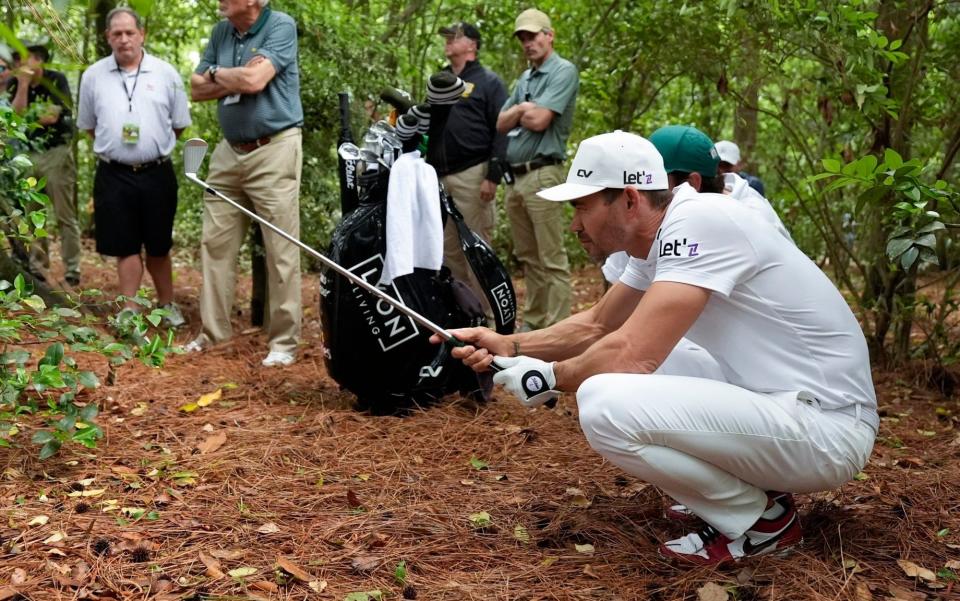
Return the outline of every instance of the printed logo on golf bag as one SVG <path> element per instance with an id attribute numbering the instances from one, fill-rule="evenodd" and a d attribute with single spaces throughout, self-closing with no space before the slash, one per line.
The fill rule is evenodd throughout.
<path id="1" fill-rule="evenodd" d="M 386 302 L 375 298 L 368 292 L 355 285 L 351 285 L 351 291 L 357 302 L 369 331 L 376 339 L 384 352 L 400 345 L 418 335 L 419 331 L 414 321 Z M 366 281 L 398 299 L 403 300 L 394 284 L 387 286 L 376 286 L 383 267 L 383 255 L 378 254 L 348 269 Z"/>
<path id="2" fill-rule="evenodd" d="M 443 370 L 443 366 L 424 365 L 420 368 L 419 375 L 422 378 L 437 378 L 441 374 Z"/>
<path id="3" fill-rule="evenodd" d="M 496 308 L 500 316 L 500 323 L 508 323 L 513 321 L 515 317 L 515 303 L 513 299 L 512 293 L 506 281 L 489 290 L 496 301 Z"/>
<path id="4" fill-rule="evenodd" d="M 535 395 L 543 391 L 545 387 L 545 381 L 541 373 L 532 369 L 524 374 L 521 379 L 521 383 L 524 390 L 528 395 Z"/>

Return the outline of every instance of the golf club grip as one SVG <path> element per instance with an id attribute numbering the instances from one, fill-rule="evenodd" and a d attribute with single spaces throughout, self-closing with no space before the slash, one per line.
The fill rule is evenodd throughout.
<path id="1" fill-rule="evenodd" d="M 456 338 L 451 336 L 448 340 L 447 338 L 446 343 L 456 347 L 461 347 L 466 346 L 468 344 Z M 550 409 L 555 408 L 558 399 L 554 398 L 545 402 L 543 405 Z M 502 371 L 502 367 L 498 366 L 494 360 L 489 367 L 490 370 L 495 373 Z"/>

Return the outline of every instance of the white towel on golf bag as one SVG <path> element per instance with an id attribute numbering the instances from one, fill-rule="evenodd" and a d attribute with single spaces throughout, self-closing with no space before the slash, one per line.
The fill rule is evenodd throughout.
<path id="1" fill-rule="evenodd" d="M 415 267 L 439 271 L 443 258 L 443 234 L 438 177 L 434 168 L 426 163 L 417 150 L 401 155 L 392 167 L 389 179 L 387 198 L 386 237 L 386 255 L 379 285 L 389 285 L 395 278 L 412 273 Z"/>

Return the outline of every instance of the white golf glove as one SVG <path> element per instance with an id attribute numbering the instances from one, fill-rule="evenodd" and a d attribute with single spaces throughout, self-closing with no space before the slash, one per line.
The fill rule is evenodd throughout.
<path id="1" fill-rule="evenodd" d="M 502 385 L 519 399 L 524 406 L 532 408 L 538 407 L 546 402 L 559 396 L 560 392 L 553 389 L 556 383 L 556 379 L 554 374 L 553 363 L 549 363 L 527 356 L 496 357 L 494 364 L 501 370 L 493 375 L 493 383 Z"/>

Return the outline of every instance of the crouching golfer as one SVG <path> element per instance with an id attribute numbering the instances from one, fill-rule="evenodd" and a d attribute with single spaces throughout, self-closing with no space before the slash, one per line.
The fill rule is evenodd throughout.
<path id="1" fill-rule="evenodd" d="M 801 541 L 802 532 L 791 496 L 773 491 L 804 493 L 836 488 L 856 474 L 869 458 L 879 421 L 865 341 L 857 321 L 833 284 L 805 255 L 753 211 L 716 194 L 699 194 L 685 183 L 671 192 L 661 156 L 647 139 L 617 131 L 583 141 L 564 184 L 540 192 L 544 199 L 570 202 L 576 211 L 571 227 L 590 254 L 601 257 L 624 249 L 631 257 L 625 272 L 594 307 L 542 330 L 503 337 L 485 328 L 457 329 L 452 334 L 469 344 L 452 352 L 477 371 L 488 369 L 495 356 L 503 369 L 494 378 L 528 406 L 537 406 L 561 391 L 576 391 L 581 426 L 591 447 L 624 470 L 655 485 L 705 521 L 705 528 L 659 545 L 662 556 L 712 565 L 788 548 Z M 683 336 L 707 350 L 718 363 L 724 381 L 658 370 Z"/>

